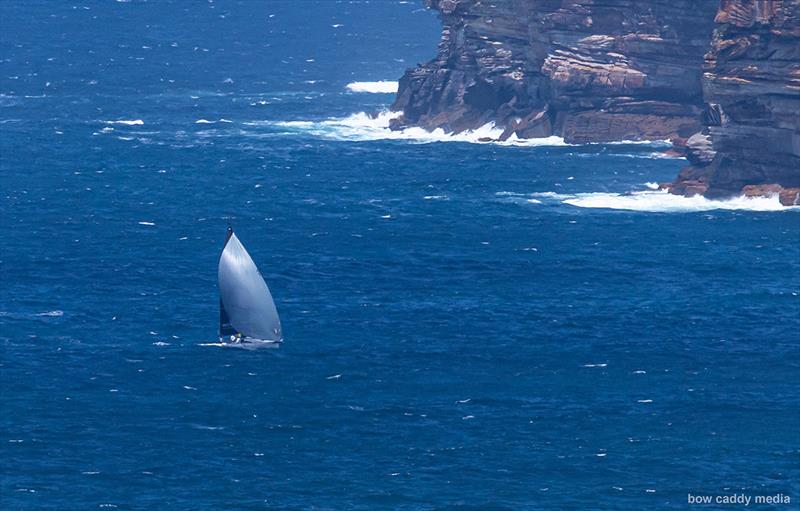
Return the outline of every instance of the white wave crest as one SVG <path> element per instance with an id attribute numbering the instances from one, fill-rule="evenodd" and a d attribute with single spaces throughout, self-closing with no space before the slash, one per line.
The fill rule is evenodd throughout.
<path id="1" fill-rule="evenodd" d="M 477 129 L 456 133 L 447 133 L 441 129 L 429 131 L 419 127 L 412 127 L 401 130 L 391 130 L 389 126 L 391 120 L 400 114 L 396 112 L 384 111 L 374 116 L 361 112 L 342 118 L 335 118 L 319 121 L 299 121 L 277 122 L 272 124 L 295 131 L 330 140 L 349 141 L 406 140 L 418 143 L 449 142 L 488 143 L 511 146 L 562 146 L 567 145 L 561 137 L 554 136 L 534 139 L 520 139 L 513 135 L 505 141 L 498 140 L 503 131 L 491 122 Z M 245 123 L 253 126 L 261 123 Z"/>
<path id="2" fill-rule="evenodd" d="M 369 93 L 390 94 L 397 93 L 398 89 L 398 82 L 394 81 L 374 81 L 370 82 L 352 82 L 346 85 L 347 90 L 351 92 L 364 93 Z"/>
<path id="3" fill-rule="evenodd" d="M 206 124 L 225 123 L 231 123 L 233 122 L 227 119 L 222 118 L 218 120 L 215 120 L 199 119 L 195 121 L 195 124 Z"/>
<path id="4" fill-rule="evenodd" d="M 740 196 L 722 200 L 710 199 L 700 196 L 687 197 L 671 194 L 664 190 L 649 190 L 633 192 L 626 194 L 598 192 L 594 193 L 562 194 L 547 192 L 532 195 L 549 198 L 576 207 L 664 213 L 686 213 L 716 210 L 741 210 L 761 212 L 800 210 L 800 206 L 789 207 L 781 205 L 777 195 L 765 197 L 750 197 Z"/>
<path id="5" fill-rule="evenodd" d="M 144 121 L 140 119 L 131 120 L 127 120 L 121 119 L 123 120 L 106 121 L 102 121 L 106 124 L 113 125 L 111 124 L 124 125 L 131 125 L 129 126 L 138 125 L 143 125 Z"/>

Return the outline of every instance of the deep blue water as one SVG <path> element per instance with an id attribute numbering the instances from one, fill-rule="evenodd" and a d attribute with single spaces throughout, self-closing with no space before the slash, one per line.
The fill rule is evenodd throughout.
<path id="1" fill-rule="evenodd" d="M 354 81 L 397 80 L 405 68 L 434 55 L 440 23 L 416 2 L 2 2 L 0 82 L 0 353 L 0 507 L 7 509 L 637 509 L 686 508 L 686 493 L 787 494 L 800 502 L 800 226 L 798 213 L 727 209 L 655 194 L 623 195 L 674 176 L 684 161 L 654 157 L 654 147 L 627 145 L 508 147 L 486 144 L 371 139 L 319 121 L 387 107 L 392 95 L 348 93 L 344 86 Z M 216 263 L 230 221 L 273 289 L 287 340 L 278 350 L 247 351 L 198 346 L 217 337 Z M 613 206 L 634 200 L 634 210 L 586 207 L 592 200 Z"/>

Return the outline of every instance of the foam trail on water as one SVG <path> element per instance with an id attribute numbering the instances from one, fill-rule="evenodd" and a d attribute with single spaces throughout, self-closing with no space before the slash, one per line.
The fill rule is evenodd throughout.
<path id="1" fill-rule="evenodd" d="M 673 146 L 672 142 L 667 139 L 662 140 L 626 140 L 603 142 L 594 142 L 587 145 L 609 145 L 613 146 L 620 145 L 640 145 L 657 148 L 668 148 Z"/>
<path id="2" fill-rule="evenodd" d="M 572 194 L 559 194 L 551 192 L 540 193 L 531 195 L 559 201 L 572 206 L 583 208 L 606 209 L 647 212 L 672 213 L 686 213 L 716 210 L 743 210 L 761 212 L 800 210 L 800 206 L 789 207 L 781 205 L 777 195 L 766 197 L 750 197 L 740 196 L 722 200 L 714 200 L 699 196 L 688 197 L 671 194 L 664 190 L 649 190 L 633 192 L 626 194 L 601 192 Z"/>
<path id="3" fill-rule="evenodd" d="M 519 139 L 514 135 L 504 141 L 497 140 L 504 131 L 491 122 L 477 129 L 456 133 L 447 133 L 441 129 L 429 131 L 419 127 L 411 127 L 400 130 L 389 130 L 390 121 L 400 113 L 384 111 L 374 116 L 361 112 L 342 118 L 335 118 L 319 121 L 295 121 L 268 123 L 297 132 L 332 140 L 351 141 L 406 140 L 418 143 L 449 142 L 489 143 L 510 146 L 566 146 L 563 138 L 554 136 L 534 139 Z M 245 124 L 252 125 L 259 125 L 264 123 L 253 122 Z"/>
<path id="4" fill-rule="evenodd" d="M 143 125 L 144 121 L 140 119 L 131 120 L 127 120 L 121 119 L 123 120 L 106 121 L 102 121 L 106 124 L 131 125 L 129 126 L 138 125 Z"/>
<path id="5" fill-rule="evenodd" d="M 369 82 L 352 82 L 346 85 L 347 90 L 351 92 L 364 93 L 369 93 L 390 94 L 397 93 L 398 89 L 398 82 L 394 81 L 373 81 Z"/>

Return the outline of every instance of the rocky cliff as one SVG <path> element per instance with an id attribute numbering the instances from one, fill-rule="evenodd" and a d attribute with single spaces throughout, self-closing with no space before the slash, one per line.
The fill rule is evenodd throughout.
<path id="1" fill-rule="evenodd" d="M 691 138 L 688 145 L 691 166 L 682 171 L 672 190 L 677 193 L 702 193 L 709 196 L 722 196 L 743 192 L 747 194 L 780 192 L 784 204 L 798 204 L 800 182 L 800 0 L 772 1 L 722 0 L 716 15 L 716 24 L 709 52 L 705 56 L 703 83 L 704 97 L 707 107 L 705 118 L 706 128 Z"/>
<path id="2" fill-rule="evenodd" d="M 558 135 L 573 143 L 633 140 L 671 139 L 681 147 L 688 141 L 691 165 L 671 188 L 677 193 L 733 194 L 747 185 L 762 183 L 798 186 L 798 137 L 800 37 L 798 26 L 800 0 L 730 0 L 716 1 L 666 0 L 425 0 L 428 6 L 439 11 L 444 26 L 436 58 L 409 71 L 401 78 L 394 109 L 404 112 L 391 126 L 396 129 L 411 125 L 457 132 L 492 122 L 505 129 L 502 137 L 530 138 Z"/>

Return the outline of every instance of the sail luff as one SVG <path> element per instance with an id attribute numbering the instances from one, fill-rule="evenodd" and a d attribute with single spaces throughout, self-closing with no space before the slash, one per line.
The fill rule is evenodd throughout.
<path id="1" fill-rule="evenodd" d="M 220 310 L 219 327 L 219 335 L 220 339 L 228 338 L 232 336 L 236 336 L 237 332 L 235 328 L 232 325 L 229 317 L 226 311 L 221 297 L 220 296 L 219 305 Z M 227 229 L 225 240 L 223 246 L 223 252 L 233 234 L 233 228 L 229 225 Z"/>

